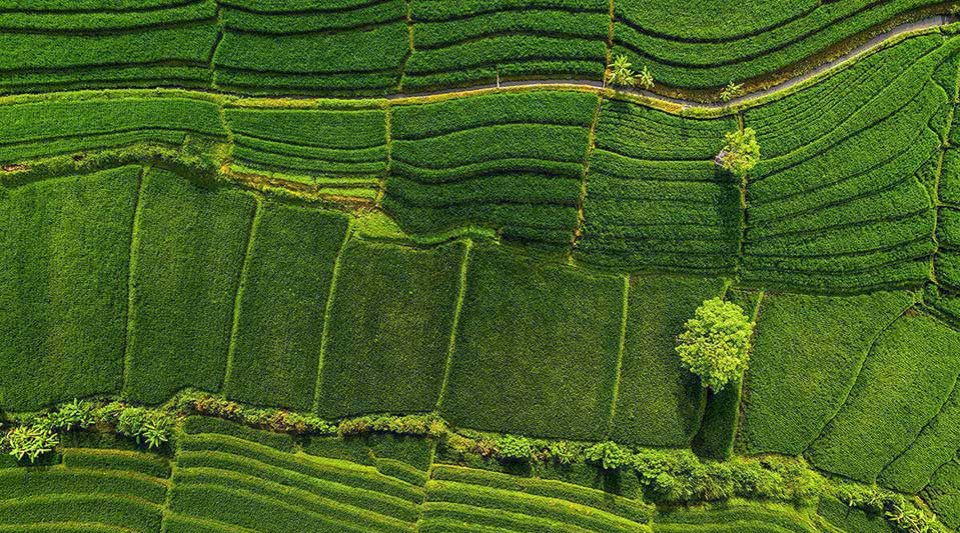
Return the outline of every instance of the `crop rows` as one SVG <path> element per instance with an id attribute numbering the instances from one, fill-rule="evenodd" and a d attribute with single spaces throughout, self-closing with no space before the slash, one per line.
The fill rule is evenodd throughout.
<path id="1" fill-rule="evenodd" d="M 7 531 L 92 531 L 101 532 L 134 531 L 148 533 L 159 531 L 161 520 L 161 507 L 166 499 L 168 470 L 166 461 L 142 453 L 94 449 L 69 448 L 64 451 L 62 465 L 45 468 L 0 468 L 0 482 L 5 488 L 0 500 L 0 528 Z"/>
<path id="2" fill-rule="evenodd" d="M 181 440 L 170 503 L 171 514 L 165 521 L 166 531 L 191 531 L 196 521 L 222 531 L 232 531 L 238 527 L 267 532 L 282 532 L 306 528 L 310 531 L 412 531 L 423 497 L 423 489 L 378 472 L 375 468 L 347 461 L 281 451 L 256 441 L 274 438 L 269 433 L 241 428 L 223 422 L 212 425 L 195 424 Z"/>
<path id="3" fill-rule="evenodd" d="M 381 109 L 353 109 L 349 110 L 319 109 L 300 110 L 285 109 L 227 108 L 225 112 L 226 123 L 233 134 L 233 147 L 232 158 L 235 163 L 254 169 L 280 173 L 289 176 L 307 176 L 301 179 L 311 183 L 316 178 L 330 178 L 349 181 L 383 177 L 387 168 L 386 123 L 385 111 Z"/>
<path id="4" fill-rule="evenodd" d="M 738 188 L 732 177 L 716 168 L 711 159 L 721 150 L 723 134 L 736 128 L 733 120 L 698 120 L 682 118 L 617 100 L 605 100 L 602 106 L 596 132 L 595 147 L 591 157 L 584 206 L 585 227 L 577 245 L 578 256 L 589 262 L 634 270 L 651 269 L 715 272 L 732 271 L 737 251 L 739 206 Z"/>
<path id="5" fill-rule="evenodd" d="M 322 3 L 301 1 L 283 2 L 262 2 L 254 0 L 225 0 L 223 4 L 223 35 L 212 60 L 216 86 L 223 89 L 253 94 L 340 93 L 384 93 L 398 87 L 402 67 L 409 50 L 409 37 L 404 0 L 386 0 L 374 2 L 356 0 Z"/>
<path id="6" fill-rule="evenodd" d="M 756 17 L 756 11 L 766 11 L 748 2 L 734 9 L 723 5 L 723 12 L 709 13 L 717 8 L 706 7 L 696 14 L 696 20 L 688 13 L 676 13 L 677 8 L 669 6 L 652 6 L 648 0 L 615 0 L 616 26 L 614 38 L 614 54 L 625 53 L 636 63 L 649 65 L 659 81 L 669 86 L 691 88 L 718 88 L 732 80 L 741 81 L 768 75 L 830 50 L 836 44 L 911 11 L 932 5 L 926 0 L 897 0 L 879 3 L 867 3 L 856 0 L 843 0 L 828 3 L 794 2 L 787 6 L 781 6 L 767 19 Z M 741 8 L 751 14 L 724 25 L 716 21 L 736 17 Z M 680 20 L 690 25 L 681 30 Z"/>
<path id="7" fill-rule="evenodd" d="M 552 0 L 548 1 L 512 0 L 480 1 L 415 0 L 411 2 L 413 52 L 404 70 L 403 90 L 418 90 L 447 86 L 472 85 L 492 82 L 500 78 L 600 79 L 606 63 L 606 42 L 610 25 L 609 4 L 608 0 Z"/>
<path id="8" fill-rule="evenodd" d="M 773 504 L 760 504 L 744 502 L 737 502 L 713 506 L 681 508 L 657 514 L 653 532 L 661 533 L 814 533 L 822 530 L 808 517 L 792 507 Z"/>
<path id="9" fill-rule="evenodd" d="M 960 527 L 960 463 L 954 458 L 939 468 L 932 478 L 931 482 L 924 492 L 924 496 L 944 524 L 952 528 Z"/>
<path id="10" fill-rule="evenodd" d="M 82 87 L 120 87 L 175 86 L 212 87 L 249 94 L 373 94 L 494 82 L 498 78 L 600 79 L 610 54 L 627 54 L 635 64 L 649 66 L 660 84 L 693 89 L 721 87 L 730 81 L 771 75 L 820 55 L 829 54 L 834 46 L 896 20 L 921 18 L 919 11 L 935 9 L 933 0 L 900 0 L 866 3 L 860 0 L 841 0 L 821 5 L 808 0 L 794 0 L 767 15 L 751 1 L 737 7 L 705 5 L 679 10 L 667 1 L 615 0 L 612 19 L 608 0 L 512 0 L 451 2 L 442 0 L 345 0 L 336 2 L 229 0 L 156 0 L 119 7 L 106 0 L 86 2 L 81 10 L 66 2 L 47 2 L 43 10 L 15 0 L 3 0 L 4 19 L 0 26 L 0 45 L 6 52 L 0 62 L 0 91 L 21 93 Z"/>
<path id="11" fill-rule="evenodd" d="M 172 97 L 142 98 L 94 98 L 87 99 L 39 101 L 0 106 L 0 164 L 13 163 L 30 159 L 92 150 L 127 146 L 138 143 L 150 143 L 180 146 L 188 136 L 223 140 L 227 134 L 220 122 L 218 104 L 198 99 Z"/>
<path id="12" fill-rule="evenodd" d="M 773 452 L 795 455 L 801 454 L 817 437 L 831 417 L 837 412 L 856 380 L 857 371 L 863 364 L 877 335 L 913 303 L 911 295 L 904 292 L 880 292 L 867 295 L 842 297 L 781 294 L 765 296 L 759 317 L 758 330 L 747 382 L 749 393 L 746 403 L 744 424 L 741 436 L 751 453 Z"/>
<path id="13" fill-rule="evenodd" d="M 84 9 L 77 9 L 73 2 L 44 2 L 43 10 L 30 3 L 6 0 L 0 3 L 4 11 L 0 29 L 0 47 L 5 51 L 0 60 L 0 92 L 27 92 L 59 90 L 77 87 L 127 87 L 178 86 L 209 87 L 212 79 L 209 63 L 219 30 L 216 19 L 217 6 L 215 0 L 196 0 L 180 1 L 156 0 L 118 5 L 107 0 L 85 3 Z"/>
<path id="14" fill-rule="evenodd" d="M 519 478 L 511 475 L 453 466 L 435 466 L 431 480 L 426 485 L 426 500 L 418 530 L 427 532 L 474 531 L 544 531 L 573 528 L 579 531 L 625 532 L 652 531 L 646 524 L 650 520 L 650 509 L 633 500 L 611 495 L 598 490 L 555 481 Z"/>
<path id="15" fill-rule="evenodd" d="M 917 177 L 927 163 L 937 157 L 940 144 L 938 120 L 945 116 L 949 97 L 936 80 L 943 70 L 956 69 L 952 61 L 958 41 L 949 41 L 944 45 L 939 37 L 915 39 L 894 53 L 885 50 L 855 68 L 870 71 L 856 92 L 846 92 L 841 84 L 823 84 L 746 113 L 746 124 L 756 128 L 765 159 L 752 171 L 747 191 L 749 204 L 743 250 L 743 279 L 749 283 L 825 290 L 862 290 L 884 286 L 917 286 L 930 277 L 930 258 L 937 247 L 932 237 L 935 214 L 928 189 Z"/>
<path id="16" fill-rule="evenodd" d="M 484 95 L 424 104 L 398 106 L 392 109 L 392 166 L 383 206 L 406 229 L 416 232 L 438 232 L 464 225 L 494 226 L 510 239 L 563 246 L 570 242 L 577 220 L 577 207 L 591 123 L 598 102 L 595 94 L 538 91 L 529 93 Z"/>

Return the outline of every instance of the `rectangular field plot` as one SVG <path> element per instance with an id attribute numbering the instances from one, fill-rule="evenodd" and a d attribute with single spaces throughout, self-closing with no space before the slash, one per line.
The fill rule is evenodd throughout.
<path id="1" fill-rule="evenodd" d="M 509 239 L 559 246 L 569 245 L 577 220 L 577 207 L 591 122 L 598 100 L 594 93 L 542 92 L 496 94 L 454 99 L 435 103 L 396 106 L 392 110 L 392 165 L 383 206 L 408 231 L 417 233 L 443 231 L 462 226 L 483 226 L 498 229 Z"/>
<path id="2" fill-rule="evenodd" d="M 913 444 L 924 428 L 944 407 L 960 372 L 960 334 L 927 315 L 909 313 L 899 319 L 881 333 L 866 360 L 856 382 L 839 411 L 812 445 L 808 454 L 812 464 L 819 468 L 865 482 L 873 482 L 885 467 L 896 459 Z"/>
<path id="3" fill-rule="evenodd" d="M 689 445 L 699 427 L 705 400 L 704 390 L 688 371 L 682 369 L 675 349 L 676 337 L 682 330 L 683 323 L 693 316 L 695 310 L 703 301 L 721 295 L 724 281 L 718 279 L 669 276 L 639 276 L 631 279 L 623 356 L 611 436 L 613 440 L 635 445 L 684 447 Z"/>
<path id="4" fill-rule="evenodd" d="M 348 183 L 352 180 L 381 178 L 387 170 L 386 115 L 384 109 L 280 109 L 226 108 L 225 113 L 226 120 L 233 134 L 232 161 L 244 167 L 304 177 L 309 182 L 316 177 L 334 178 Z"/>
<path id="5" fill-rule="evenodd" d="M 218 391 L 224 378 L 236 293 L 255 206 L 254 197 L 242 192 L 202 188 L 185 178 L 167 172 L 150 170 L 145 175 L 134 242 L 130 328 L 127 350 L 126 394 L 133 400 L 149 403 L 163 403 L 182 388 L 189 387 L 210 391 Z"/>
<path id="6" fill-rule="evenodd" d="M 0 164 L 89 150 L 121 147 L 144 142 L 179 146 L 187 134 L 210 138 L 225 139 L 226 132 L 220 123 L 218 105 L 212 102 L 194 99 L 166 97 L 96 99 L 61 101 L 41 101 L 0 106 Z"/>
<path id="7" fill-rule="evenodd" d="M 358 0 L 324 3 L 299 1 L 285 2 L 250 0 L 228 0 L 223 3 L 224 36 L 214 55 L 215 85 L 220 88 L 252 94 L 288 93 L 357 94 L 383 94 L 395 90 L 399 83 L 402 64 L 410 49 L 410 39 L 406 21 L 406 3 L 402 0 L 385 0 L 373 2 Z"/>
<path id="8" fill-rule="evenodd" d="M 615 377 L 623 310 L 624 278 L 602 275 L 588 275 L 569 267 L 545 264 L 492 249 L 480 248 L 470 253 L 467 288 L 460 318 L 447 393 L 442 402 L 442 413 L 459 426 L 535 436 L 601 440 L 608 421 Z"/>
<path id="9" fill-rule="evenodd" d="M 537 77 L 551 79 L 600 79 L 606 62 L 606 42 L 610 21 L 608 0 L 549 0 L 545 1 L 515 0 L 481 1 L 413 0 L 411 6 L 414 51 L 406 65 L 403 81 L 404 90 L 413 91 L 436 87 L 489 83 L 501 78 Z"/>
<path id="10" fill-rule="evenodd" d="M 856 380 L 857 373 L 877 335 L 912 304 L 912 295 L 901 292 L 881 292 L 863 296 L 841 297 L 777 294 L 765 294 L 757 326 L 747 379 L 748 392 L 742 436 L 749 451 L 756 453 L 775 452 L 793 455 L 800 454 L 819 434 L 827 422 L 837 411 Z"/>
<path id="11" fill-rule="evenodd" d="M 235 320 L 225 393 L 231 398 L 254 404 L 309 410 L 313 402 L 324 321 L 324 315 L 336 258 L 348 230 L 348 219 L 340 214 L 297 207 L 265 204 L 256 217 L 240 290 L 238 314 Z"/>
<path id="12" fill-rule="evenodd" d="M 353 240 L 344 250 L 330 316 L 329 332 L 324 351 L 317 408 L 320 415 L 329 418 L 372 412 L 401 412 L 430 411 L 435 407 L 441 388 L 459 292 L 461 266 L 466 259 L 466 246 L 461 243 L 448 245 L 434 250 L 416 250 L 398 246 L 376 244 Z"/>
<path id="13" fill-rule="evenodd" d="M 585 223 L 582 236 L 577 241 L 576 254 L 585 261 L 615 267 L 635 269 L 646 268 L 714 273 L 732 270 L 737 254 L 740 209 L 738 186 L 733 177 L 719 170 L 712 160 L 723 145 L 724 134 L 737 128 L 734 120 L 700 120 L 678 117 L 623 101 L 605 100 L 601 109 L 587 180 L 587 192 L 584 204 Z"/>
<path id="14" fill-rule="evenodd" d="M 217 6 L 214 0 L 116 2 L 112 0 L 100 0 L 76 6 L 76 2 L 46 2 L 39 6 L 23 2 L 5 2 L 3 21 L 0 25 L 0 46 L 6 51 L 0 58 L 0 92 L 35 92 L 79 88 L 179 86 L 208 86 L 212 76 L 208 65 L 217 37 Z"/>
<path id="15" fill-rule="evenodd" d="M 165 531 L 174 532 L 217 531 L 261 531 L 267 533 L 286 533 L 292 531 L 328 532 L 357 531 L 411 531 L 418 517 L 419 505 L 423 499 L 423 488 L 379 472 L 375 467 L 346 460 L 282 451 L 268 444 L 284 435 L 255 430 L 228 423 L 189 425 L 179 449 L 170 502 L 171 513 L 164 519 Z"/>
<path id="16" fill-rule="evenodd" d="M 949 109 L 949 96 L 937 80 L 942 66 L 951 63 L 960 41 L 931 36 L 910 41 L 892 51 L 881 52 L 850 69 L 839 82 L 831 80 L 746 113 L 746 126 L 756 129 L 764 159 L 750 174 L 747 194 L 749 203 L 744 246 L 744 281 L 768 286 L 823 291 L 864 291 L 881 288 L 918 287 L 930 277 L 930 257 L 936 249 L 931 237 L 935 216 L 929 192 L 916 176 L 937 153 L 941 140 L 932 125 L 942 121 Z"/>
<path id="17" fill-rule="evenodd" d="M 431 532 L 502 531 L 507 532 L 533 531 L 626 532 L 652 532 L 649 524 L 653 508 L 639 501 L 613 495 L 603 491 L 558 481 L 527 478 L 482 470 L 449 465 L 437 465 L 433 470 L 432 479 L 426 483 L 427 498 L 418 531 Z"/>
<path id="18" fill-rule="evenodd" d="M 0 303 L 0 406 L 14 411 L 31 411 L 57 401 L 97 394 L 118 392 L 121 385 L 127 306 L 127 284 L 131 231 L 137 195 L 140 167 L 125 167 L 90 175 L 47 180 L 0 192 L 0 229 Z"/>

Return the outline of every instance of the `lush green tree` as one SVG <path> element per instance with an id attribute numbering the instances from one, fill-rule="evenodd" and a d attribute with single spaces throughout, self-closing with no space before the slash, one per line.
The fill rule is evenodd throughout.
<path id="1" fill-rule="evenodd" d="M 45 427 L 35 424 L 18 426 L 10 430 L 3 439 L 5 447 L 9 450 L 9 454 L 20 460 L 27 458 L 32 462 L 36 461 L 40 456 L 53 450 L 60 443 L 57 436 L 49 427 Z"/>
<path id="2" fill-rule="evenodd" d="M 628 87 L 636 85 L 636 73 L 633 71 L 632 66 L 625 55 L 618 55 L 608 67 L 606 73 L 606 81 L 610 84 L 616 86 Z"/>
<path id="3" fill-rule="evenodd" d="M 683 331 L 679 336 L 676 350 L 683 366 L 699 377 L 703 386 L 711 389 L 715 392 L 722 390 L 728 383 L 738 381 L 747 367 L 754 324 L 748 318 L 741 307 L 733 303 L 714 298 L 706 301 L 695 311 L 695 316 L 685 323 Z"/>
<path id="4" fill-rule="evenodd" d="M 531 458 L 532 450 L 531 442 L 525 437 L 510 435 L 505 435 L 498 440 L 499 453 L 500 458 L 506 461 L 526 462 Z"/>
<path id="5" fill-rule="evenodd" d="M 755 132 L 751 127 L 725 134 L 725 144 L 722 150 L 716 157 L 715 162 L 723 168 L 738 176 L 743 176 L 760 161 L 760 147 L 757 141 Z"/>

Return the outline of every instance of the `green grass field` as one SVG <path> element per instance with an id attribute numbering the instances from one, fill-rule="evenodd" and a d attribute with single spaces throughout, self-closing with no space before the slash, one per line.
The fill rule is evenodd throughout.
<path id="1" fill-rule="evenodd" d="M 946 533 L 960 526 L 960 3 L 923 0 L 680 1 L 646 0 L 0 0 L 0 532 L 191 533 L 383 532 Z M 712 362 L 737 370 L 721 392 L 686 369 L 677 351 L 687 321 L 714 297 L 740 305 L 752 329 L 746 371 L 720 356 Z M 753 162 L 731 139 L 754 133 L 759 154 Z M 728 340 L 732 319 L 703 343 Z"/>

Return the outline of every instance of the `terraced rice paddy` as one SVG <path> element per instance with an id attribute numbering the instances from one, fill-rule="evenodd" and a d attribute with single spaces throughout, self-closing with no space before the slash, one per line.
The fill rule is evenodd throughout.
<path id="1" fill-rule="evenodd" d="M 960 37 L 954 2 L 809 0 L 685 3 L 669 0 L 0 0 L 0 531 L 177 533 L 326 531 L 533 532 L 922 532 L 960 529 L 960 80 Z M 686 321 L 713 297 L 736 303 L 755 324 L 748 370 L 721 391 L 705 389 L 674 350 Z M 721 167 L 731 134 L 756 135 L 760 162 L 738 174 Z M 618 55 L 653 77 L 653 87 L 624 87 L 605 78 Z M 14 458 L 49 432 L 58 440 Z"/>

